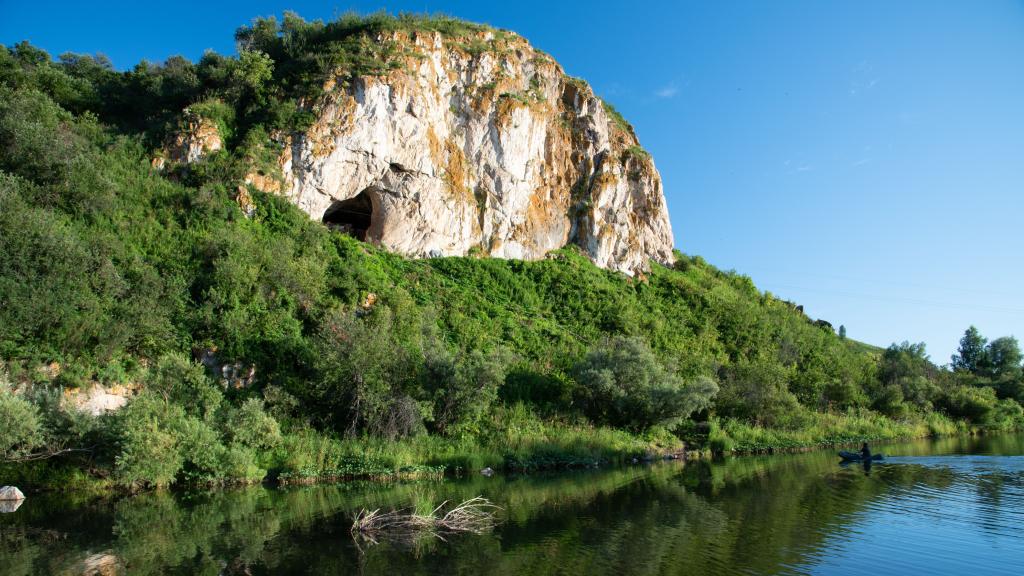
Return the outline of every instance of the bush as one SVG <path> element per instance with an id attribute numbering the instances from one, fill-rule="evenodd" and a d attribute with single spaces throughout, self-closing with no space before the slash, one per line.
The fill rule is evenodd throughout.
<path id="1" fill-rule="evenodd" d="M 793 428 L 802 425 L 805 410 L 788 388 L 790 370 L 778 365 L 762 361 L 752 362 L 744 360 L 724 370 L 720 394 L 716 402 L 716 411 L 723 416 L 728 416 L 751 422 L 758 426 Z"/>
<path id="2" fill-rule="evenodd" d="M 576 366 L 575 373 L 583 394 L 584 412 L 596 423 L 637 430 L 645 430 L 657 424 L 668 425 L 688 416 L 694 412 L 708 407 L 718 390 L 717 384 L 709 378 L 700 377 L 689 383 L 662 365 L 643 340 L 632 337 L 615 337 L 603 341 L 588 353 L 585 359 Z"/>
<path id="3" fill-rule="evenodd" d="M 908 407 L 904 401 L 903 390 L 901 386 L 897 384 L 891 384 L 881 388 L 873 402 L 872 408 L 887 416 L 898 419 L 906 417 L 910 412 Z"/>
<path id="4" fill-rule="evenodd" d="M 138 396 L 116 414 L 114 427 L 119 449 L 115 459 L 115 474 L 120 483 L 131 486 L 166 486 L 179 481 L 187 483 L 213 483 L 228 480 L 249 480 L 261 478 L 264 472 L 254 463 L 254 448 L 268 448 L 280 443 L 280 434 L 275 421 L 262 412 L 262 402 L 254 399 L 247 401 L 228 418 L 229 423 L 240 428 L 231 428 L 235 442 L 226 448 L 217 430 L 202 420 L 187 414 L 181 406 L 171 403 L 155 393 L 147 391 Z"/>
<path id="5" fill-rule="evenodd" d="M 249 398 L 238 409 L 231 409 L 225 423 L 225 434 L 232 442 L 249 449 L 256 450 L 269 450 L 280 444 L 282 438 L 278 422 L 264 411 L 264 406 L 261 400 L 254 398 Z"/>
<path id="6" fill-rule="evenodd" d="M 998 401 L 994 410 L 991 420 L 993 426 L 997 428 L 1007 430 L 1019 428 L 1024 425 L 1024 408 L 1014 400 L 1010 399 L 1003 399 Z"/>
<path id="7" fill-rule="evenodd" d="M 115 475 L 122 484 L 133 486 L 166 486 L 173 483 L 183 464 L 183 456 L 180 450 L 176 432 L 172 427 L 184 418 L 183 409 L 168 405 L 164 400 L 149 394 L 142 394 L 117 413 L 118 454 L 115 459 Z"/>
<path id="8" fill-rule="evenodd" d="M 9 390 L 4 382 L 0 382 L 0 460 L 16 460 L 28 456 L 44 444 L 44 436 L 41 419 L 38 411 L 34 405 Z"/>
<path id="9" fill-rule="evenodd" d="M 399 308 L 398 314 L 385 304 L 377 304 L 369 313 L 336 310 L 325 319 L 318 337 L 317 380 L 308 392 L 313 392 L 312 403 L 318 405 L 326 423 L 351 437 L 363 432 L 392 439 L 411 435 L 423 429 L 424 407 L 413 397 L 423 360 L 419 334 L 422 327 L 414 310 Z"/>
<path id="10" fill-rule="evenodd" d="M 995 391 L 987 387 L 978 388 L 962 386 L 957 386 L 947 391 L 940 398 L 938 404 L 947 414 L 954 418 L 966 419 L 974 424 L 984 426 L 992 424 L 992 420 L 997 402 Z"/>
<path id="11" fill-rule="evenodd" d="M 445 349 L 441 348 L 428 357 L 426 367 L 428 386 L 433 396 L 433 424 L 436 430 L 443 434 L 462 433 L 478 433 L 480 421 L 492 407 L 498 396 L 499 389 L 504 383 L 510 356 L 503 348 L 487 354 L 479 350 L 461 354 L 455 359 Z"/>
<path id="12" fill-rule="evenodd" d="M 208 423 L 212 421 L 223 400 L 223 394 L 217 385 L 207 376 L 205 368 L 200 364 L 192 362 L 184 353 L 170 353 L 160 357 L 148 375 L 145 384 L 147 389 L 162 396 L 170 402 L 182 406 L 187 414 Z"/>
<path id="13" fill-rule="evenodd" d="M 714 453 L 719 454 L 732 452 L 735 448 L 735 442 L 722 427 L 717 419 L 712 419 L 709 423 L 709 429 L 707 439 L 707 447 Z"/>

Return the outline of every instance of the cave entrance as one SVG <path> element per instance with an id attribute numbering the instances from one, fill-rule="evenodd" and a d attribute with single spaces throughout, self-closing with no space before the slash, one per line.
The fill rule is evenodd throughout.
<path id="1" fill-rule="evenodd" d="M 368 232 L 371 226 L 373 214 L 373 202 L 368 188 L 356 196 L 347 200 L 334 202 L 324 214 L 322 222 L 330 228 L 350 235 L 361 241 L 366 241 Z"/>

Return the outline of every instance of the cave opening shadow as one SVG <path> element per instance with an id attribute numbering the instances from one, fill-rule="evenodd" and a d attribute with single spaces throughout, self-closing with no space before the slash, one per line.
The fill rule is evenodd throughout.
<path id="1" fill-rule="evenodd" d="M 346 200 L 334 202 L 323 215 L 322 222 L 330 228 L 350 235 L 361 241 L 366 241 L 368 232 L 371 226 L 373 215 L 373 202 L 369 190 L 365 190 L 356 196 Z"/>

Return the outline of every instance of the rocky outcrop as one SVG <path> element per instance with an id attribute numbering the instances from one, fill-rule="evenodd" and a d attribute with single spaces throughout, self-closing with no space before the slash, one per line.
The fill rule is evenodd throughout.
<path id="1" fill-rule="evenodd" d="M 174 162 L 186 164 L 195 162 L 212 152 L 219 150 L 223 147 L 222 137 L 216 123 L 212 120 L 185 108 L 180 121 L 180 128 L 170 135 L 165 146 L 167 160 Z M 162 169 L 166 163 L 163 158 L 158 157 L 153 159 L 153 168 Z"/>
<path id="2" fill-rule="evenodd" d="M 194 356 L 208 371 L 213 377 L 219 379 L 222 388 L 226 389 L 231 388 L 235 389 L 248 388 L 256 382 L 256 365 L 237 362 L 225 362 L 218 356 L 216 347 L 204 349 L 197 349 L 192 352 Z"/>
<path id="3" fill-rule="evenodd" d="M 83 559 L 75 572 L 84 576 L 120 576 L 127 573 L 125 564 L 121 558 L 108 551 L 106 552 L 92 554 Z"/>
<path id="4" fill-rule="evenodd" d="M 567 76 L 558 64 L 513 33 L 486 31 L 467 39 L 451 39 L 436 33 L 391 33 L 375 38 L 399 56 L 382 76 L 352 75 L 343 69 L 327 80 L 321 98 L 307 105 L 317 118 L 309 130 L 284 137 L 285 151 L 279 159 L 285 181 L 282 193 L 311 216 L 394 251 L 413 256 L 482 254 L 506 258 L 536 259 L 567 244 L 577 244 L 598 265 L 630 273 L 646 269 L 651 259 L 668 264 L 672 259 L 672 235 L 660 177 L 650 156 L 640 148 L 632 128 L 598 98 L 586 83 Z"/>
<path id="5" fill-rule="evenodd" d="M 95 382 L 86 388 L 65 389 L 64 395 L 68 403 L 77 410 L 97 416 L 110 411 L 115 411 L 127 404 L 137 391 L 137 386 L 133 384 L 115 384 L 107 386 Z"/>

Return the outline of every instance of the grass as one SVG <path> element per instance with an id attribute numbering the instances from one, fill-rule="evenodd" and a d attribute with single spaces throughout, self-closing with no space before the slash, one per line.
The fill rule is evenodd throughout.
<path id="1" fill-rule="evenodd" d="M 602 104 L 605 111 L 612 121 L 614 125 L 624 132 L 629 133 L 633 132 L 632 126 L 616 108 L 610 103 L 603 99 L 601 99 Z"/>
<path id="2" fill-rule="evenodd" d="M 851 411 L 845 414 L 811 413 L 806 416 L 810 420 L 801 428 L 792 430 L 767 428 L 727 418 L 724 422 L 712 421 L 705 445 L 713 452 L 754 453 L 808 449 L 861 442 L 918 438 L 970 433 L 975 431 L 963 421 L 953 421 L 938 413 L 931 413 L 926 416 L 897 421 L 875 413 Z"/>
<path id="3" fill-rule="evenodd" d="M 541 470 L 584 468 L 623 463 L 646 455 L 676 452 L 682 449 L 682 442 L 662 429 L 640 436 L 621 430 L 540 418 L 521 405 L 496 410 L 491 425 L 475 434 L 453 437 L 422 435 L 393 441 L 369 437 L 339 440 L 308 430 L 286 436 L 282 445 L 266 464 L 272 476 L 283 483 L 306 483 L 339 479 L 406 480 L 465 475 L 488 467 L 497 470 L 525 472 Z"/>
<path id="4" fill-rule="evenodd" d="M 414 543 L 424 537 L 435 537 L 444 540 L 444 535 L 460 533 L 482 534 L 491 530 L 496 522 L 496 511 L 501 509 L 483 497 L 478 496 L 446 509 L 447 500 L 423 515 L 414 509 L 404 509 L 381 512 L 379 508 L 371 511 L 364 508 L 355 515 L 351 529 L 352 537 L 364 539 L 374 545 L 383 537 L 391 541 Z"/>
<path id="5" fill-rule="evenodd" d="M 650 153 L 645 150 L 639 145 L 631 145 L 623 151 L 623 157 L 630 156 L 635 157 L 639 159 L 645 159 L 650 158 Z"/>

